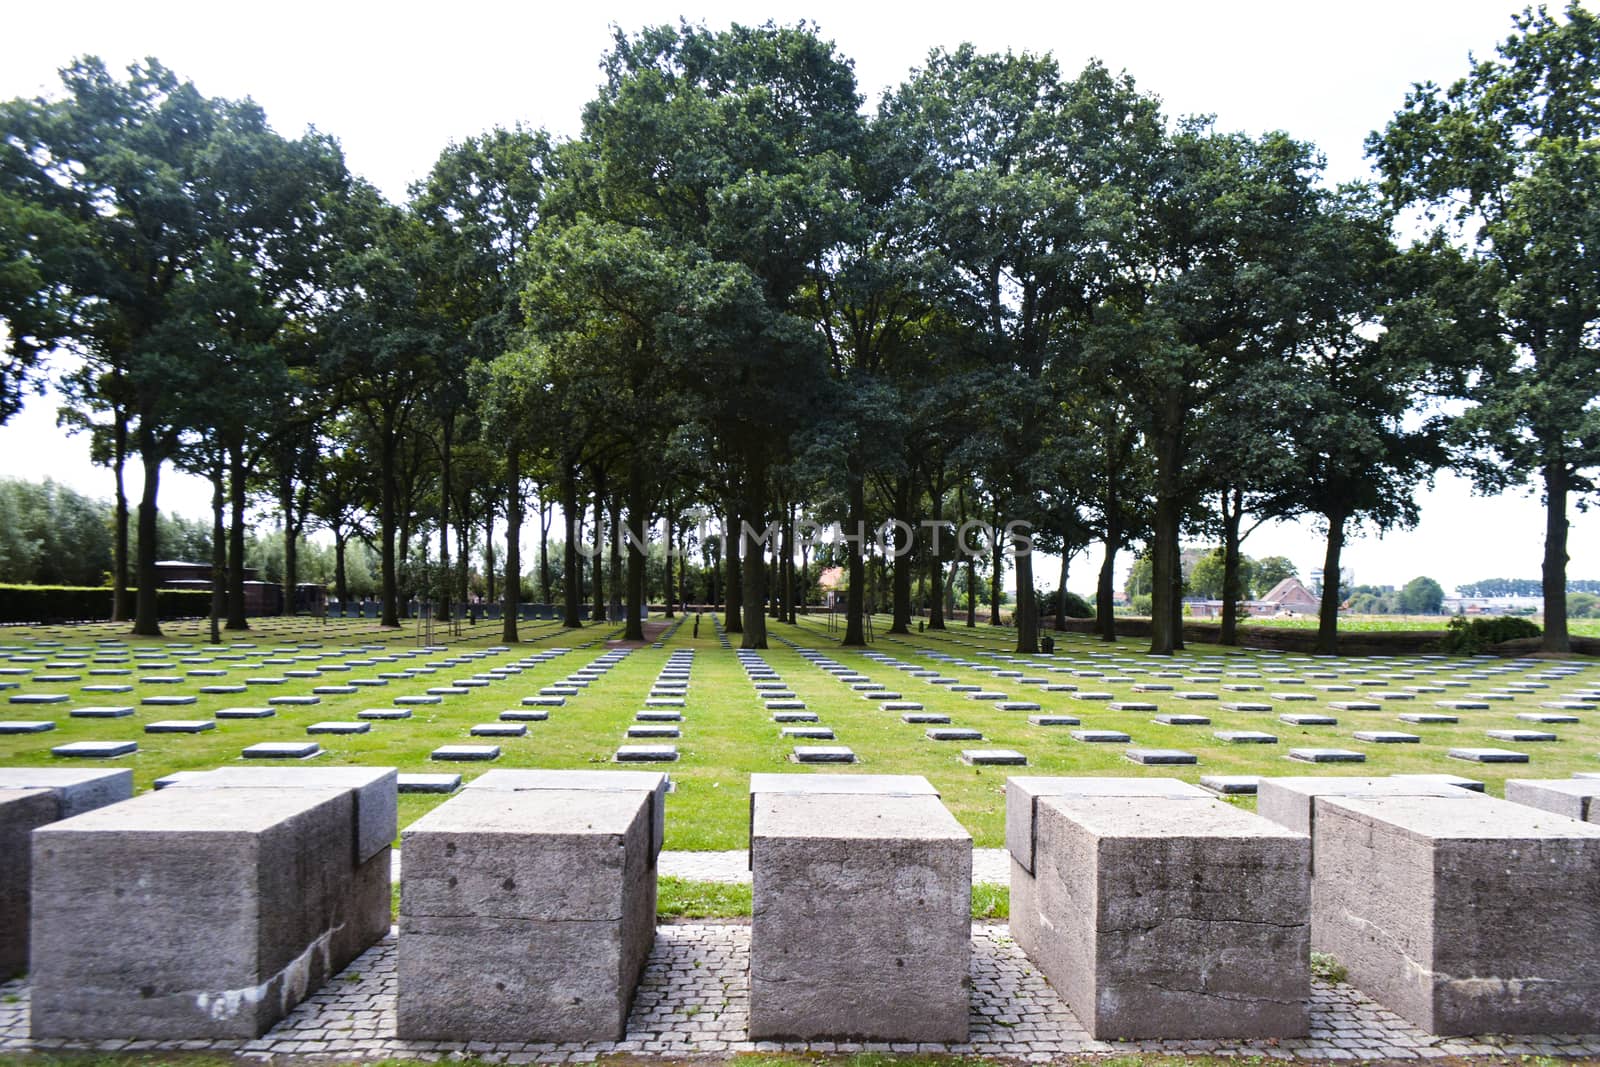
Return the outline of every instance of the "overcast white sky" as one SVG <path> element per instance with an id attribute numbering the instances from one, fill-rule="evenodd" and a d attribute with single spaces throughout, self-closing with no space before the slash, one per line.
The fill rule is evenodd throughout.
<path id="1" fill-rule="evenodd" d="M 598 7 L 458 1 L 449 5 L 293 0 L 271 3 L 168 2 L 153 4 L 83 0 L 70 4 L 13 6 L 6 14 L 5 62 L 0 67 L 0 98 L 54 93 L 57 69 L 76 55 L 97 54 L 114 68 L 153 55 L 212 96 L 253 97 L 286 136 L 312 125 L 341 139 L 351 168 L 397 199 L 426 172 L 446 142 L 517 121 L 569 136 L 578 132 L 581 108 L 599 82 L 598 64 L 614 23 L 628 30 L 683 17 L 709 24 L 812 21 L 855 62 L 859 85 L 871 102 L 935 48 L 972 40 L 981 49 L 1051 51 L 1070 73 L 1094 56 L 1163 98 L 1170 115 L 1212 113 L 1226 129 L 1284 129 L 1323 148 L 1335 180 L 1366 176 L 1362 139 L 1392 116 L 1413 81 L 1451 81 L 1466 71 L 1468 52 L 1487 57 L 1508 33 L 1515 0 L 1347 0 L 1338 4 L 1258 0 L 1153 0 L 1133 6 L 1073 0 L 1034 4 L 808 2 L 647 4 L 622 0 Z M 1426 573 L 1447 586 L 1486 577 L 1538 577 L 1542 555 L 1543 515 L 1538 498 L 1523 494 L 1478 500 L 1460 479 L 1442 475 L 1435 490 L 1419 489 L 1423 520 L 1415 531 L 1355 539 L 1344 552 L 1360 583 L 1399 584 Z M 53 404 L 42 400 L 0 430 L 0 474 L 54 478 L 96 495 L 110 496 L 110 473 L 89 464 L 85 446 L 55 430 Z M 1249 555 L 1287 554 L 1305 574 L 1322 563 L 1322 541 L 1307 524 L 1281 524 L 1259 530 L 1245 545 Z M 1574 515 L 1570 576 L 1600 578 L 1600 514 Z M 199 517 L 209 507 L 209 490 L 193 480 L 167 473 L 161 494 L 164 508 Z M 1090 592 L 1099 558 L 1075 559 L 1069 588 Z M 1041 567 L 1044 584 L 1054 584 L 1056 568 Z"/>

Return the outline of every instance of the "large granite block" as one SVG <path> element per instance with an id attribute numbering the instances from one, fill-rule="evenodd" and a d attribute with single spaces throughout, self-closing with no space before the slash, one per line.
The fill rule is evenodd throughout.
<path id="1" fill-rule="evenodd" d="M 392 844 L 398 830 L 398 770 L 391 767 L 331 767 L 309 768 L 273 767 L 238 767 L 220 769 L 189 776 L 174 784 L 187 788 L 273 789 L 295 788 L 310 789 L 336 788 L 353 790 L 355 795 L 353 836 L 355 864 L 364 863 Z"/>
<path id="2" fill-rule="evenodd" d="M 916 776 L 752 775 L 751 859 L 754 901 L 751 938 L 749 1038 L 753 1039 L 860 1039 L 913 1042 L 960 1042 L 968 1037 L 972 839 L 948 811 L 925 779 Z"/>
<path id="3" fill-rule="evenodd" d="M 1591 823 L 1600 823 L 1600 781 L 1577 779 L 1539 780 L 1524 780 L 1510 779 L 1505 782 L 1505 800 Z"/>
<path id="4" fill-rule="evenodd" d="M 622 1039 L 635 989 L 655 937 L 657 814 L 666 776 L 648 773 L 531 771 L 486 774 L 405 830 L 398 961 L 397 1034 L 407 1040 L 496 1041 L 585 1041 Z"/>
<path id="5" fill-rule="evenodd" d="M 294 789 L 169 788 L 46 826 L 33 834 L 32 1029 L 34 1036 L 85 1039 L 140 1038 L 168 1040 L 257 1037 L 384 932 L 368 916 L 386 914 L 388 851 L 353 869 L 355 791 L 331 787 Z"/>
<path id="6" fill-rule="evenodd" d="M 1600 942 L 1600 827 L 1457 789 L 1447 796 L 1323 796 L 1315 799 L 1313 945 L 1338 957 L 1354 986 L 1422 1029 L 1436 1034 L 1588 1032 L 1600 1017 L 1600 978 L 1585 947 Z"/>
<path id="7" fill-rule="evenodd" d="M 30 834 L 35 828 L 132 797 L 132 773 L 126 770 L 104 771 L 13 767 L 0 769 L 0 982 L 28 970 L 31 888 L 31 859 Z"/>
<path id="8" fill-rule="evenodd" d="M 1452 784 L 1422 776 L 1397 775 L 1388 777 L 1315 776 L 1264 777 L 1260 780 L 1257 795 L 1257 813 L 1294 831 L 1309 834 L 1314 832 L 1315 798 L 1325 796 L 1366 797 L 1399 796 L 1454 796 L 1465 791 Z"/>
<path id="9" fill-rule="evenodd" d="M 1180 1039 L 1293 1037 L 1308 1033 L 1310 918 L 1310 839 L 1213 798 L 1185 796 L 1100 796 L 1044 796 L 1036 813 L 1034 904 L 1045 936 L 1035 938 L 1029 955 L 1095 1039 Z"/>

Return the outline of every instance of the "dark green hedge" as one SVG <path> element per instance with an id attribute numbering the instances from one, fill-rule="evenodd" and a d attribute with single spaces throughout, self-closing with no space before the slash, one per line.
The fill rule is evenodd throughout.
<path id="1" fill-rule="evenodd" d="M 1466 655 L 1481 653 L 1493 646 L 1506 641 L 1538 637 L 1542 634 L 1541 628 L 1526 619 L 1510 616 L 1480 616 L 1469 619 L 1463 616 L 1456 616 L 1451 619 L 1445 636 L 1440 643 L 1441 650 L 1448 653 Z"/>
<path id="2" fill-rule="evenodd" d="M 101 621 L 110 619 L 113 590 L 106 588 L 51 586 L 0 585 L 0 624 Z M 209 614 L 211 593 L 203 590 L 163 589 L 156 594 L 159 618 L 170 619 L 203 616 Z M 133 590 L 129 590 L 129 612 L 131 616 Z"/>

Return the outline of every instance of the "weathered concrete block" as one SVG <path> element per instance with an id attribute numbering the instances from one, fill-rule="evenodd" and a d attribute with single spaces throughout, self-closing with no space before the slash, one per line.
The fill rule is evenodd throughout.
<path id="1" fill-rule="evenodd" d="M 60 804 L 60 818 L 69 818 L 129 798 L 133 795 L 132 771 L 126 770 L 87 770 L 46 768 L 0 767 L 0 789 L 48 789 L 56 795 Z"/>
<path id="2" fill-rule="evenodd" d="M 643 788 L 584 788 L 584 781 L 612 777 L 600 772 L 568 772 L 573 789 L 549 784 L 564 772 L 506 772 L 510 777 L 482 786 L 483 777 L 406 829 L 398 950 L 397 1034 L 406 1040 L 547 1041 L 616 1040 L 622 1038 L 635 988 L 653 942 L 656 894 L 652 832 L 658 790 L 642 779 L 664 780 L 664 775 L 616 773 Z M 513 778 L 519 773 L 530 775 L 522 789 Z"/>
<path id="3" fill-rule="evenodd" d="M 6 858 L 0 865 L 0 982 L 13 977 L 28 970 L 31 865 L 30 854 L 30 835 L 32 830 L 60 819 L 61 803 L 57 793 L 47 788 L 10 788 L 0 784 L 0 855 Z"/>
<path id="4" fill-rule="evenodd" d="M 795 775 L 752 775 L 752 864 L 754 903 L 751 936 L 750 1039 L 861 1039 L 916 1042 L 965 1041 L 968 1035 L 972 840 L 923 778 L 911 776 Z"/>
<path id="5" fill-rule="evenodd" d="M 1600 781 L 1576 779 L 1544 780 L 1524 780 L 1510 779 L 1505 782 L 1505 800 L 1586 822 L 1600 823 Z"/>
<path id="6" fill-rule="evenodd" d="M 1094 1038 L 1291 1037 L 1308 1033 L 1310 918 L 1310 839 L 1212 798 L 1185 796 L 1057 796 L 1041 798 L 1037 811 L 1035 906 L 1048 936 L 1034 938 L 1028 953 Z"/>
<path id="7" fill-rule="evenodd" d="M 1424 1030 L 1437 1034 L 1582 1032 L 1593 1029 L 1600 1006 L 1600 976 L 1583 946 L 1600 940 L 1600 827 L 1453 788 L 1448 796 L 1322 796 L 1315 799 L 1313 945 L 1338 957 L 1359 989 Z"/>
<path id="8" fill-rule="evenodd" d="M 1262 777 L 1258 785 L 1256 813 L 1298 833 L 1313 834 L 1315 813 L 1314 799 L 1323 796 L 1360 797 L 1408 796 L 1453 796 L 1467 792 L 1453 784 L 1427 776 L 1397 775 L 1386 777 L 1314 776 Z"/>
<path id="9" fill-rule="evenodd" d="M 396 768 L 374 767 L 330 767 L 308 768 L 264 767 L 238 767 L 220 769 L 186 777 L 176 784 L 186 788 L 275 789 L 346 789 L 354 791 L 355 801 L 353 811 L 354 850 L 352 857 L 354 864 L 363 863 L 391 846 L 398 829 L 398 772 Z"/>
<path id="10" fill-rule="evenodd" d="M 37 1037 L 188 1039 L 257 1037 L 387 930 L 388 850 L 353 868 L 355 791 L 347 788 L 195 789 L 184 786 L 164 789 L 41 828 L 33 834 L 32 1032 Z"/>

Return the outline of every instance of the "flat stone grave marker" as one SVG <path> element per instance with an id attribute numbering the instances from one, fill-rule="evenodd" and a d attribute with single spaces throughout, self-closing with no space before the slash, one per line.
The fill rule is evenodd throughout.
<path id="1" fill-rule="evenodd" d="M 317 742 L 262 742 L 247 747 L 240 753 L 244 759 L 305 759 L 320 755 L 323 751 Z"/>
<path id="2" fill-rule="evenodd" d="M 1166 765 L 1192 765 L 1198 762 L 1197 757 L 1193 754 L 1179 750 L 1130 748 L 1123 753 L 1124 758 L 1136 763 L 1147 766 Z"/>
<path id="3" fill-rule="evenodd" d="M 275 710 L 269 707 L 238 707 L 221 709 L 213 713 L 214 717 L 219 720 L 235 719 L 236 720 L 273 718 L 276 714 Z"/>
<path id="4" fill-rule="evenodd" d="M 465 688 L 454 686 L 438 686 L 436 687 L 430 687 L 426 690 L 427 694 L 441 697 L 446 696 L 464 695 L 471 691 Z"/>
<path id="5" fill-rule="evenodd" d="M 320 697 L 314 696 L 276 696 L 268 698 L 268 704 L 278 706 L 310 706 L 320 704 Z"/>
<path id="6" fill-rule="evenodd" d="M 1531 757 L 1524 753 L 1495 748 L 1463 748 L 1451 748 L 1447 754 L 1449 758 L 1478 763 L 1528 763 Z"/>
<path id="7" fill-rule="evenodd" d="M 1000 701 L 995 706 L 997 710 L 1008 711 L 1036 711 L 1040 710 L 1040 706 L 1037 702 L 1019 701 Z"/>
<path id="8" fill-rule="evenodd" d="M 953 727 L 943 728 L 935 727 L 925 731 L 926 738 L 933 741 L 949 741 L 982 740 L 983 736 L 981 731 L 968 728 L 957 728 Z"/>
<path id="9" fill-rule="evenodd" d="M 1270 712 L 1274 710 L 1273 705 L 1267 703 L 1234 701 L 1232 702 L 1221 702 L 1220 707 L 1224 710 L 1238 712 L 1246 712 L 1255 713 Z"/>
<path id="10" fill-rule="evenodd" d="M 1211 720 L 1208 716 L 1179 714 L 1162 714 L 1154 717 L 1152 721 L 1158 724 L 1173 726 L 1202 726 L 1211 724 Z"/>
<path id="11" fill-rule="evenodd" d="M 1575 711 L 1594 711 L 1597 705 L 1585 701 L 1573 700 L 1558 700 L 1556 701 L 1541 702 L 1540 707 L 1558 710 Z"/>
<path id="12" fill-rule="evenodd" d="M 1140 683 L 1132 686 L 1132 691 L 1141 693 L 1158 692 L 1171 692 L 1175 689 L 1171 684 L 1159 683 Z"/>
<path id="13" fill-rule="evenodd" d="M 1559 740 L 1558 735 L 1552 732 L 1530 730 L 1524 729 L 1492 729 L 1485 732 L 1486 736 L 1494 740 L 1525 743 L 1532 742 L 1555 742 Z"/>
<path id="14" fill-rule="evenodd" d="M 642 724 L 629 726 L 625 735 L 631 738 L 655 738 L 660 739 L 681 737 L 681 731 L 677 726 L 668 724 Z"/>
<path id="15" fill-rule="evenodd" d="M 1202 775 L 1199 780 L 1202 787 L 1220 795 L 1253 795 L 1257 792 L 1260 776 L 1250 775 Z"/>
<path id="16" fill-rule="evenodd" d="M 803 723 L 820 721 L 817 713 L 806 711 L 778 711 L 771 716 L 773 722 L 780 723 Z"/>
<path id="17" fill-rule="evenodd" d="M 1439 713 L 1402 713 L 1396 717 L 1400 721 L 1415 724 L 1453 724 L 1460 722 L 1459 716 Z"/>
<path id="18" fill-rule="evenodd" d="M 1382 705 L 1376 702 L 1366 701 L 1331 701 L 1327 706 L 1332 709 L 1346 711 L 1377 711 L 1382 710 Z"/>
<path id="19" fill-rule="evenodd" d="M 357 718 L 361 720 L 378 721 L 397 721 L 411 718 L 413 713 L 409 709 L 401 708 L 389 708 L 387 709 L 366 709 L 357 713 Z"/>
<path id="20" fill-rule="evenodd" d="M 1073 740 L 1086 743 L 1125 743 L 1131 740 L 1128 734 L 1116 731 L 1106 730 L 1074 730 L 1068 734 Z"/>
<path id="21" fill-rule="evenodd" d="M 63 745 L 57 745 L 50 750 L 50 754 L 65 759 L 113 759 L 139 751 L 139 743 L 135 741 L 73 741 Z"/>
<path id="22" fill-rule="evenodd" d="M 780 737 L 784 739 L 819 740 L 832 740 L 836 738 L 834 732 L 831 728 L 820 726 L 788 726 L 780 728 Z"/>
<path id="23" fill-rule="evenodd" d="M 440 794 L 449 794 L 455 792 L 461 785 L 461 775 L 445 773 L 400 773 L 398 777 L 397 789 L 399 793 Z"/>
<path id="24" fill-rule="evenodd" d="M 469 731 L 470 736 L 481 737 L 523 737 L 527 735 L 527 727 L 523 722 L 503 722 L 476 724 L 471 727 Z"/>
<path id="25" fill-rule="evenodd" d="M 792 753 L 790 759 L 797 763 L 856 763 L 856 758 L 852 750 L 844 746 L 797 746 Z"/>
<path id="26" fill-rule="evenodd" d="M 9 699 L 9 703 L 20 705 L 47 705 L 67 702 L 69 698 L 66 694 L 25 693 L 12 695 Z"/>
<path id="27" fill-rule="evenodd" d="M 1069 695 L 1072 699 L 1086 701 L 1111 701 L 1115 699 L 1115 695 L 1109 692 L 1087 691 L 1080 690 Z"/>
<path id="28" fill-rule="evenodd" d="M 133 715 L 135 709 L 130 706 L 91 706 L 75 708 L 69 712 L 69 716 L 75 718 L 121 718 Z"/>
<path id="29" fill-rule="evenodd" d="M 196 704 L 198 698 L 194 695 L 158 695 L 143 697 L 140 704 L 148 706 L 183 706 Z"/>
<path id="30" fill-rule="evenodd" d="M 1020 766 L 1028 764 L 1025 755 L 1017 751 L 1008 749 L 968 749 L 961 752 L 960 759 L 963 764 L 974 766 Z"/>
<path id="31" fill-rule="evenodd" d="M 1234 692 L 1258 692 L 1263 690 L 1265 686 L 1258 684 L 1225 684 L 1221 687 L 1223 691 Z"/>
<path id="32" fill-rule="evenodd" d="M 1574 724 L 1582 721 L 1579 716 L 1558 712 L 1526 712 L 1516 714 L 1516 720 L 1545 724 Z"/>
<path id="33" fill-rule="evenodd" d="M 1153 712 L 1158 710 L 1158 705 L 1154 703 L 1134 701 L 1113 701 L 1107 705 L 1110 710 L 1122 712 Z"/>
<path id="34" fill-rule="evenodd" d="M 412 706 L 429 705 L 434 705 L 442 703 L 442 697 L 435 695 L 404 695 L 393 698 L 396 705 L 408 705 Z"/>
<path id="35" fill-rule="evenodd" d="M 210 731 L 216 728 L 216 720 L 209 719 L 205 720 L 164 720 L 146 724 L 143 731 L 148 734 L 162 734 L 171 733 L 194 734 Z"/>
<path id="36" fill-rule="evenodd" d="M 437 761 L 492 761 L 498 759 L 501 753 L 499 746 L 493 745 L 446 745 L 432 750 L 429 759 Z"/>
<path id="37" fill-rule="evenodd" d="M 1273 699 L 1281 701 L 1313 701 L 1316 699 L 1313 694 L 1298 692 L 1291 692 L 1284 691 L 1280 692 L 1272 692 L 1270 695 Z"/>
<path id="38" fill-rule="evenodd" d="M 1262 744 L 1278 744 L 1278 736 L 1258 731 L 1216 731 L 1213 736 L 1227 743 Z"/>
<path id="39" fill-rule="evenodd" d="M 671 723 L 682 722 L 684 717 L 681 713 L 669 710 L 643 710 L 636 712 L 635 721 L 649 723 Z"/>
<path id="40" fill-rule="evenodd" d="M 1213 701 L 1218 699 L 1216 693 L 1201 691 L 1194 691 L 1177 691 L 1172 694 L 1177 699 L 1189 701 Z"/>
<path id="41" fill-rule="evenodd" d="M 522 698 L 520 702 L 523 706 L 536 707 L 553 707 L 565 705 L 565 698 L 553 696 L 531 696 Z"/>
<path id="42" fill-rule="evenodd" d="M 1420 737 L 1413 734 L 1395 731 L 1373 730 L 1357 730 L 1352 735 L 1355 739 L 1371 743 L 1390 744 L 1399 744 L 1420 743 Z"/>
<path id="43" fill-rule="evenodd" d="M 1356 763 L 1365 762 L 1367 756 L 1363 753 L 1349 750 L 1330 748 L 1296 748 L 1289 750 L 1288 758 L 1299 762 L 1314 763 L 1340 763 L 1347 762 Z"/>
<path id="44" fill-rule="evenodd" d="M 15 721 L 0 721 L 0 736 L 9 735 L 20 735 L 46 732 L 56 729 L 57 725 L 55 721 L 36 721 L 19 720 Z"/>
<path id="45" fill-rule="evenodd" d="M 231 695 L 245 692 L 247 687 L 242 684 L 221 684 L 200 686 L 199 693 L 203 695 Z"/>
<path id="46" fill-rule="evenodd" d="M 1082 724 L 1078 717 L 1068 715 L 1046 714 L 1029 716 L 1028 722 L 1032 725 L 1042 727 L 1075 726 Z"/>

